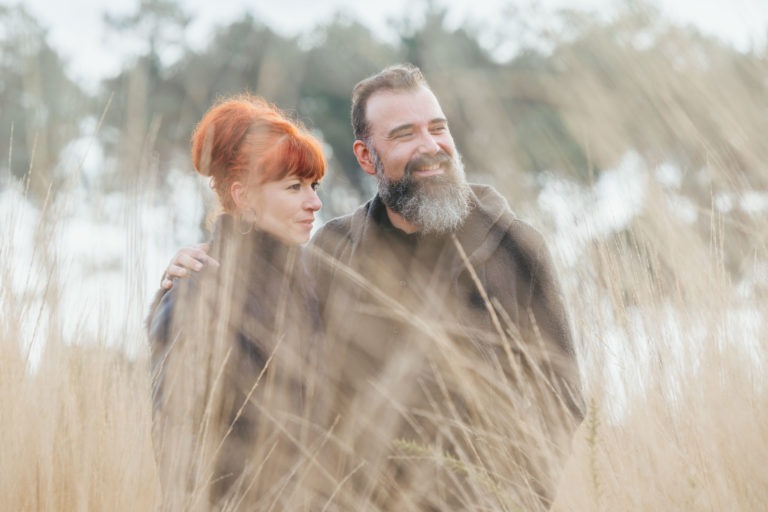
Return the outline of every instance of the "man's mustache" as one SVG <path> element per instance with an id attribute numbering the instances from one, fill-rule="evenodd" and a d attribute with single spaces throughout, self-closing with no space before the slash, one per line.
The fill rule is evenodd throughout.
<path id="1" fill-rule="evenodd" d="M 440 151 L 432 155 L 420 155 L 414 158 L 407 163 L 404 170 L 404 174 L 409 177 L 412 176 L 413 171 L 423 167 L 431 166 L 437 164 L 442 167 L 452 165 L 453 158 L 444 151 Z"/>

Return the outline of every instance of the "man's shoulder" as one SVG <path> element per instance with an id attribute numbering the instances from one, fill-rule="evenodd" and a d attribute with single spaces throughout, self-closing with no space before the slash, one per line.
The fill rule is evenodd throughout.
<path id="1" fill-rule="evenodd" d="M 355 216 L 359 213 L 356 212 L 331 219 L 321 226 L 312 237 L 308 246 L 309 254 L 314 254 L 318 250 L 323 253 L 326 253 L 338 257 L 343 253 L 347 252 L 355 243 L 356 238 L 353 227 Z"/>
<path id="2" fill-rule="evenodd" d="M 342 239 L 349 239 L 351 236 L 351 230 L 354 213 L 330 219 L 320 227 L 313 236 L 310 243 L 311 246 L 326 248 L 337 243 Z"/>
<path id="3" fill-rule="evenodd" d="M 351 227 L 353 218 L 356 212 L 333 218 L 324 223 L 318 230 L 315 237 L 317 237 L 330 232 L 339 232 L 348 231 Z"/>
<path id="4" fill-rule="evenodd" d="M 494 213 L 497 215 L 507 215 L 515 217 L 514 213 L 505 197 L 491 185 L 474 183 L 469 183 L 470 187 L 474 196 L 475 203 L 484 211 Z"/>
<path id="5" fill-rule="evenodd" d="M 477 205 L 484 214 L 493 217 L 495 224 L 503 226 L 505 230 L 529 232 L 534 232 L 538 233 L 538 231 L 533 225 L 519 217 L 509 204 L 505 197 L 491 185 L 471 183 L 470 185 L 475 196 Z"/>
<path id="6" fill-rule="evenodd" d="M 361 226 L 366 220 L 367 214 L 366 203 L 352 213 L 330 219 L 326 222 L 315 232 L 305 250 L 304 254 L 307 259 L 310 272 L 320 279 L 325 275 L 326 266 L 330 258 L 334 261 L 348 263 L 350 256 L 354 251 L 362 236 L 362 230 Z"/>
<path id="7" fill-rule="evenodd" d="M 490 258 L 500 250 L 504 253 L 514 253 L 527 259 L 536 258 L 545 248 L 544 238 L 540 231 L 531 224 L 520 218 L 510 207 L 506 199 L 492 186 L 472 183 L 471 187 L 476 200 L 476 207 L 470 221 L 465 225 L 459 238 L 469 246 L 478 248 L 477 255 L 486 258 Z"/>
<path id="8" fill-rule="evenodd" d="M 336 242 L 342 237 L 353 241 L 359 236 L 358 232 L 362 230 L 367 218 L 372 201 L 369 201 L 358 207 L 354 212 L 331 219 L 322 225 L 314 235 L 311 242 L 312 245 L 325 245 Z"/>

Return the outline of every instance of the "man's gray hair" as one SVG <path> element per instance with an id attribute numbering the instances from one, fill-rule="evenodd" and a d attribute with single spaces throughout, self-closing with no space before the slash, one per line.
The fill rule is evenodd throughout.
<path id="1" fill-rule="evenodd" d="M 376 74 L 362 80 L 355 85 L 352 96 L 351 118 L 353 133 L 356 140 L 367 141 L 370 129 L 366 117 L 366 110 L 368 99 L 375 93 L 379 91 L 410 91 L 422 86 L 430 88 L 420 69 L 412 64 L 396 64 L 388 67 Z"/>

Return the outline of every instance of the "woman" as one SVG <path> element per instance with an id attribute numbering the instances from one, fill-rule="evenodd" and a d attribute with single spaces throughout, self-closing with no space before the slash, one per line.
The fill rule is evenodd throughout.
<path id="1" fill-rule="evenodd" d="M 320 143 L 298 124 L 288 119 L 280 110 L 255 96 L 244 95 L 222 100 L 205 114 L 192 136 L 192 158 L 196 171 L 209 178 L 222 210 L 215 220 L 210 248 L 212 258 L 220 265 L 207 265 L 204 270 L 166 290 L 162 289 L 150 312 L 148 323 L 152 350 L 156 415 L 155 430 L 163 492 L 163 509 L 188 510 L 213 505 L 230 510 L 250 510 L 274 507 L 280 510 L 306 507 L 315 414 L 319 407 L 315 391 L 319 365 L 319 323 L 315 302 L 297 257 L 299 245 L 307 242 L 321 202 L 315 190 L 326 169 Z M 299 481 L 304 492 L 292 492 Z"/>

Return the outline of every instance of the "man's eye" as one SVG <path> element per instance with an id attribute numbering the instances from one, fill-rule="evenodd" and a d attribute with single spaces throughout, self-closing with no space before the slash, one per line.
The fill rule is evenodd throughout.
<path id="1" fill-rule="evenodd" d="M 412 132 L 398 132 L 400 133 L 396 133 L 393 138 L 398 139 L 404 139 L 410 137 L 412 134 Z"/>

